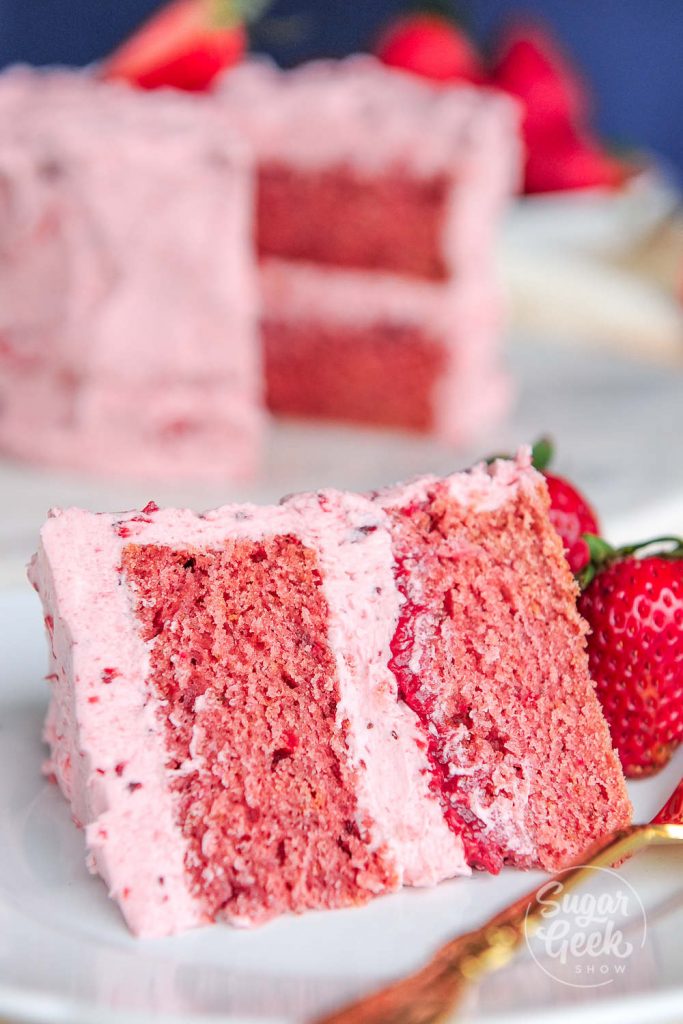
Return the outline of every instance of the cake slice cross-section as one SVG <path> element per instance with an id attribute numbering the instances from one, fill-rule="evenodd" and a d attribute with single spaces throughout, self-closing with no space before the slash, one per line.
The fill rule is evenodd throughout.
<path id="1" fill-rule="evenodd" d="M 359 904 L 406 884 L 426 885 L 479 868 L 498 871 L 503 864 L 556 868 L 577 857 L 590 842 L 631 817 L 624 781 L 587 672 L 583 625 L 576 612 L 573 582 L 547 515 L 546 487 L 524 453 L 517 462 L 502 461 L 443 479 L 429 477 L 373 495 L 328 491 L 292 497 L 273 507 L 229 506 L 202 515 L 149 505 L 140 512 L 106 516 L 75 509 L 55 510 L 47 522 L 29 574 L 42 599 L 49 638 L 52 695 L 45 732 L 51 753 L 48 765 L 85 831 L 90 867 L 102 875 L 133 932 L 162 936 L 220 918 L 236 925 L 258 924 L 282 913 Z"/>
<path id="2" fill-rule="evenodd" d="M 216 98 L 229 128 L 238 128 L 253 147 L 257 179 L 256 241 L 260 262 L 266 402 L 278 414 L 346 421 L 433 434 L 454 445 L 473 439 L 508 408 L 512 391 L 502 358 L 505 312 L 495 253 L 504 210 L 518 180 L 520 165 L 519 112 L 512 100 L 495 90 L 461 85 L 440 87 L 387 67 L 368 54 L 343 59 L 314 61 L 286 72 L 255 58 L 226 74 Z"/>

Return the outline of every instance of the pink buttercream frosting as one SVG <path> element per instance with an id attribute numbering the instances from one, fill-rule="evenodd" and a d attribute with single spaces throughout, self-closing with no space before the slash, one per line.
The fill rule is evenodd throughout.
<path id="1" fill-rule="evenodd" d="M 515 103 L 498 91 L 467 86 L 436 90 L 428 81 L 388 68 L 371 55 L 359 54 L 340 60 L 311 61 L 291 71 L 282 71 L 265 59 L 252 59 L 226 73 L 221 83 L 219 98 L 230 115 L 250 139 L 260 160 L 284 161 L 315 168 L 345 161 L 374 173 L 396 164 L 424 176 L 453 172 L 462 162 L 475 157 L 493 134 L 497 138 L 502 120 L 508 123 L 507 142 L 517 148 L 516 127 L 519 117 Z"/>
<path id="2" fill-rule="evenodd" d="M 147 683 L 149 668 L 148 650 L 135 628 L 130 603 L 117 571 L 123 543 L 112 528 L 112 518 L 74 510 L 53 513 L 43 531 L 40 550 L 29 572 L 43 602 L 50 636 L 50 667 L 52 698 L 44 736 L 51 749 L 50 768 L 71 805 L 75 819 L 85 828 L 90 867 L 104 878 L 111 896 L 118 902 L 132 931 L 141 935 L 161 935 L 197 925 L 205 919 L 201 905 L 191 896 L 185 875 L 183 842 L 176 825 L 165 773 L 164 735 L 155 697 Z M 131 795 L 129 784 L 141 782 L 145 785 Z M 161 875 L 167 880 L 162 890 L 157 881 Z M 107 670 L 117 672 L 112 681 Z"/>
<path id="3" fill-rule="evenodd" d="M 266 258 L 261 261 L 261 273 L 264 317 L 283 317 L 311 322 L 317 319 L 359 327 L 377 322 L 422 326 L 436 336 L 454 344 L 468 345 L 471 325 L 478 320 L 497 327 L 500 317 L 500 302 L 493 277 L 480 279 L 461 288 L 446 283 L 376 271 L 344 270 L 307 262 Z"/>
<path id="4" fill-rule="evenodd" d="M 212 104 L 174 93 L 142 94 L 122 86 L 101 86 L 85 75 L 65 72 L 30 72 L 19 69 L 0 78 L 0 272 L 0 446 L 12 454 L 76 468 L 153 477 L 231 478 L 251 473 L 257 459 L 261 429 L 261 377 L 257 331 L 256 269 L 251 244 L 253 183 L 247 150 L 220 120 Z"/>

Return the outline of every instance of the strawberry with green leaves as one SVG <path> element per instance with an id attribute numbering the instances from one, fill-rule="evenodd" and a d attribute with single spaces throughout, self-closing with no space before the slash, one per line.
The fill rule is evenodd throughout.
<path id="1" fill-rule="evenodd" d="M 125 81 L 142 89 L 170 87 L 193 92 L 208 90 L 218 75 L 241 59 L 247 44 L 246 19 L 259 13 L 265 4 L 256 0 L 172 0 L 149 18 L 102 66 L 101 75 L 104 79 Z"/>
<path id="2" fill-rule="evenodd" d="M 547 31 L 540 25 L 527 23 L 515 26 L 505 34 L 491 71 L 491 83 L 510 94 L 521 103 L 523 111 L 522 132 L 526 148 L 525 189 L 526 193 L 541 193 L 594 188 L 615 189 L 622 185 L 630 170 L 625 164 L 606 149 L 590 129 L 588 92 L 581 76 Z"/>
<path id="3" fill-rule="evenodd" d="M 683 739 L 683 538 L 671 537 L 615 549 L 602 539 L 591 535 L 586 538 L 592 557 L 578 578 L 582 589 L 578 609 L 591 627 L 588 643 L 591 674 L 626 775 L 632 777 L 653 774 L 665 765 Z"/>
<path id="4" fill-rule="evenodd" d="M 583 538 L 584 534 L 598 534 L 600 529 L 596 513 L 584 495 L 564 477 L 550 472 L 548 468 L 554 456 L 554 446 L 548 438 L 542 438 L 532 447 L 532 465 L 545 476 L 550 499 L 549 519 L 562 540 L 566 556 L 573 573 L 578 573 L 588 563 L 590 555 L 587 543 Z"/>

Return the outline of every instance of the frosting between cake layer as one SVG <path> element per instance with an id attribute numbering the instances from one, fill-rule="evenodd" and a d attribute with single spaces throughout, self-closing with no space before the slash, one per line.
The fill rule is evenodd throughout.
<path id="1" fill-rule="evenodd" d="M 422 326 L 444 340 L 444 344 L 461 344 L 467 347 L 472 321 L 488 322 L 497 327 L 499 317 L 500 301 L 493 277 L 483 275 L 475 282 L 456 284 L 436 282 L 377 271 L 369 272 L 321 266 L 305 262 L 265 258 L 260 265 L 264 318 L 283 318 L 315 321 L 319 318 L 361 327 L 376 320 Z"/>
<path id="2" fill-rule="evenodd" d="M 388 667 L 391 640 L 398 620 L 401 598 L 396 586 L 391 540 L 386 517 L 364 497 L 325 492 L 318 496 L 320 512 L 306 509 L 303 541 L 317 547 L 321 566 L 325 569 L 323 586 L 330 610 L 329 639 L 336 658 L 341 697 L 337 712 L 338 727 L 348 726 L 347 739 L 350 761 L 358 771 L 357 798 L 371 820 L 374 846 L 386 844 L 395 852 L 398 869 L 405 884 L 429 885 L 449 876 L 468 872 L 460 840 L 447 828 L 439 805 L 429 788 L 425 740 L 410 709 L 399 700 L 396 680 Z"/>

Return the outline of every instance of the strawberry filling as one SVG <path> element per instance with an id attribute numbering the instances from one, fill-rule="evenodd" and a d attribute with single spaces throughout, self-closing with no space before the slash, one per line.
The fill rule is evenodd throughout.
<path id="1" fill-rule="evenodd" d="M 471 866 L 498 873 L 503 863 L 503 852 L 484 835 L 483 825 L 468 805 L 468 798 L 462 783 L 463 776 L 449 774 L 449 761 L 445 750 L 444 735 L 434 728 L 435 695 L 424 689 L 421 677 L 410 667 L 417 652 L 417 627 L 428 613 L 428 608 L 410 599 L 408 584 L 409 576 L 404 558 L 398 558 L 395 571 L 398 586 L 405 599 L 391 646 L 392 657 L 388 665 L 397 679 L 400 697 L 417 716 L 424 729 L 427 740 L 427 751 L 433 774 L 432 786 L 440 794 L 446 820 L 450 828 L 462 838 L 466 857 Z M 467 711 L 463 707 L 460 714 L 464 724 L 468 721 Z"/>

